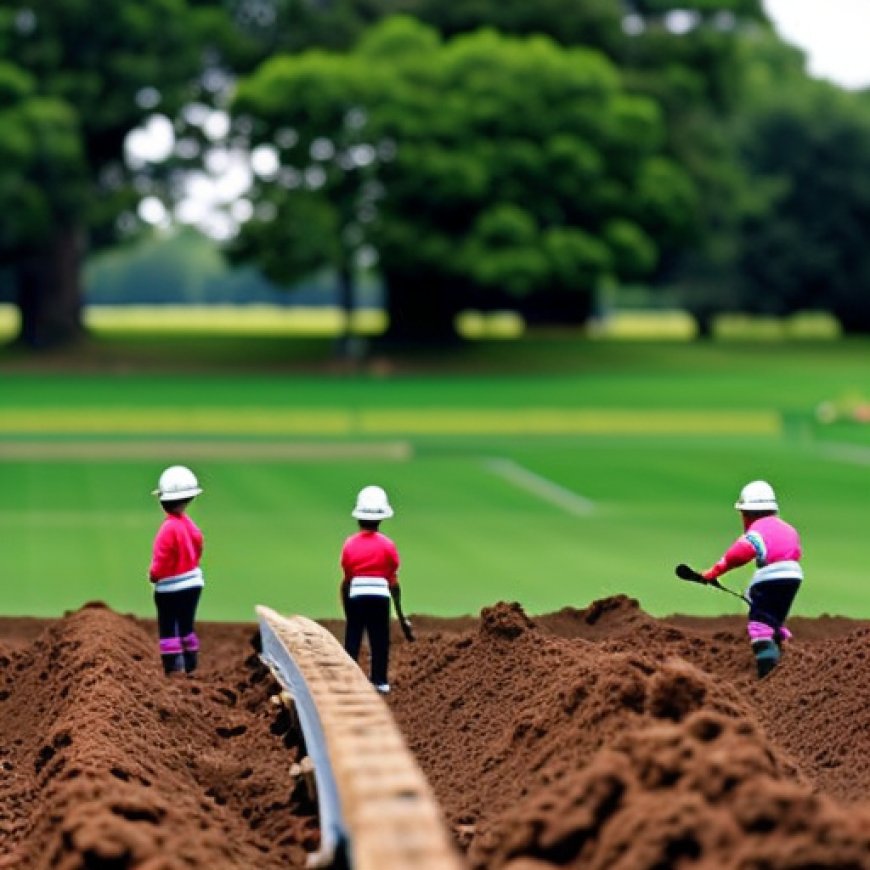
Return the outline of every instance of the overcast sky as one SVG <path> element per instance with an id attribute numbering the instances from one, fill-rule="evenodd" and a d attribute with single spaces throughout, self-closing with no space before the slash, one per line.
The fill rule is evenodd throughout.
<path id="1" fill-rule="evenodd" d="M 870 87 L 870 0 L 764 0 L 765 7 L 783 39 L 804 49 L 808 54 L 808 68 L 812 75 L 829 79 L 849 88 Z"/>

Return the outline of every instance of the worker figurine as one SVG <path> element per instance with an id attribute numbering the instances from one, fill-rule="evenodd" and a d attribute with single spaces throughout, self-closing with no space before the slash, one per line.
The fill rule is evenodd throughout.
<path id="1" fill-rule="evenodd" d="M 397 549 L 393 541 L 379 531 L 380 522 L 395 515 L 385 492 L 380 486 L 365 486 L 359 493 L 351 516 L 358 521 L 359 531 L 345 540 L 342 550 L 340 562 L 343 573 L 341 585 L 341 598 L 346 618 L 345 649 L 353 660 L 358 661 L 363 635 L 367 635 L 371 657 L 370 679 L 377 691 L 382 694 L 389 693 L 388 669 L 390 645 L 390 601 L 394 603 L 403 633 L 408 640 L 414 640 L 411 625 L 402 612 L 398 572 L 400 561 Z"/>
<path id="2" fill-rule="evenodd" d="M 160 653 L 165 674 L 194 671 L 198 663 L 199 640 L 194 628 L 195 615 L 204 581 L 200 564 L 203 548 L 203 534 L 186 513 L 188 505 L 202 490 L 194 473 L 184 466 L 177 465 L 167 468 L 160 476 L 158 486 L 152 494 L 157 496 L 165 513 L 165 518 L 155 537 L 149 578 L 154 588 L 154 601 L 156 606 Z"/>
<path id="3" fill-rule="evenodd" d="M 799 533 L 779 517 L 776 495 L 770 484 L 762 480 L 755 480 L 743 487 L 735 508 L 741 512 L 744 532 L 728 549 L 719 561 L 701 575 L 707 581 L 715 580 L 727 571 L 755 560 L 756 569 L 746 594 L 750 605 L 747 629 L 760 678 L 766 676 L 780 662 L 782 642 L 790 638 L 792 634 L 784 625 L 803 578 L 800 560 L 802 554 Z"/>

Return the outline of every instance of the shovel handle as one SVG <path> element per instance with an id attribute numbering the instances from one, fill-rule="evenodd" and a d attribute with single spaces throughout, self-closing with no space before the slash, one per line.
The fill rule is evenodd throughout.
<path id="1" fill-rule="evenodd" d="M 675 568 L 675 573 L 677 577 L 683 580 L 704 584 L 708 582 L 700 573 L 696 571 L 686 564 L 680 563 Z M 713 581 L 713 585 L 718 585 L 717 581 Z"/>
<path id="2" fill-rule="evenodd" d="M 699 573 L 686 564 L 681 563 L 675 567 L 675 573 L 678 578 L 688 581 L 710 586 L 716 589 L 738 598 L 751 607 L 752 603 L 746 596 L 727 587 L 721 584 L 718 579 L 708 580 Z"/>

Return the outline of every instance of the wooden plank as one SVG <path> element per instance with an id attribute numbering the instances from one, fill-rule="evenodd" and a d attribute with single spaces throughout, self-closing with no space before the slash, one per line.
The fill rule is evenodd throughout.
<path id="1" fill-rule="evenodd" d="M 299 695 L 307 693 L 315 706 L 324 745 L 319 753 L 310 746 L 308 733 L 304 735 L 311 755 L 326 758 L 338 797 L 350 864 L 356 870 L 462 870 L 466 865 L 454 846 L 431 789 L 385 703 L 333 635 L 313 621 L 301 616 L 284 617 L 267 607 L 257 607 L 258 615 L 291 657 L 305 684 Z M 332 856 L 313 856 L 319 867 Z M 291 698 L 298 708 L 302 697 Z"/>

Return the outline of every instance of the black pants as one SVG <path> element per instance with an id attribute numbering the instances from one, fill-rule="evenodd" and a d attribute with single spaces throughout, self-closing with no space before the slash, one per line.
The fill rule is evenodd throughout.
<path id="1" fill-rule="evenodd" d="M 154 592 L 154 600 L 156 609 L 160 651 L 165 671 L 169 673 L 176 670 L 192 671 L 196 668 L 199 648 L 199 641 L 194 629 L 195 616 L 202 589 L 200 586 L 172 592 Z"/>
<path id="2" fill-rule="evenodd" d="M 763 623 L 769 626 L 777 632 L 781 629 L 787 618 L 793 602 L 801 583 L 801 579 L 793 578 L 775 580 L 768 580 L 754 584 L 749 588 L 748 595 L 750 602 L 749 621 Z"/>
<path id="3" fill-rule="evenodd" d="M 368 641 L 371 654 L 371 682 L 376 685 L 388 684 L 388 665 L 390 641 L 390 610 L 391 598 L 383 596 L 364 595 L 346 599 L 345 606 L 346 618 L 345 649 L 354 661 L 358 660 L 364 633 L 368 636 Z"/>

